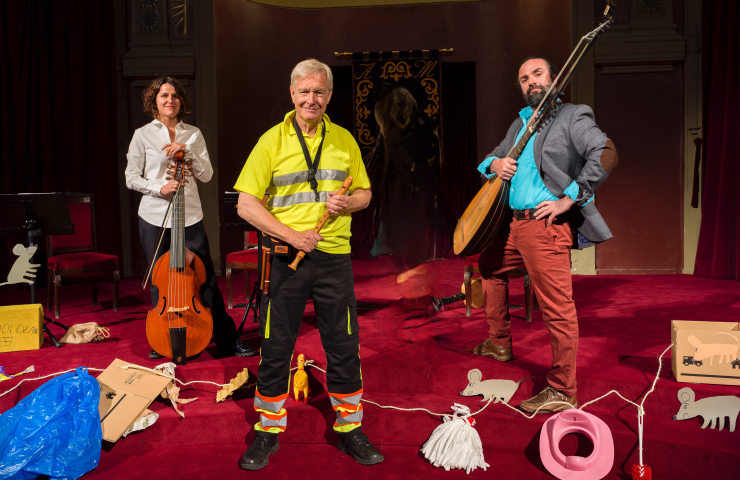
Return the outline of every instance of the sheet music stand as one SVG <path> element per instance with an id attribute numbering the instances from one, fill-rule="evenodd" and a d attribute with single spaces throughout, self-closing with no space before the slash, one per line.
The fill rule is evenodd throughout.
<path id="1" fill-rule="evenodd" d="M 226 225 L 227 230 L 244 232 L 249 231 L 254 231 L 258 233 L 258 256 L 258 272 L 262 272 L 262 234 L 257 228 L 249 223 L 238 215 L 237 210 L 239 192 L 227 192 L 224 193 L 224 206 Z M 254 285 L 238 330 L 238 335 L 241 335 L 242 331 L 250 310 L 253 312 L 253 323 L 259 322 L 259 313 L 261 298 L 261 290 L 259 287 L 259 274 L 258 278 Z"/>
<path id="2" fill-rule="evenodd" d="M 65 235 L 74 234 L 74 227 L 72 223 L 67 202 L 67 193 L 21 193 L 19 194 L 0 194 L 0 209 L 3 213 L 0 217 L 0 236 L 19 236 L 26 233 L 29 247 L 36 245 L 35 238 L 40 236 L 53 235 Z M 44 316 L 44 329 L 58 349 L 61 345 L 50 331 L 47 324 L 52 323 L 68 331 L 69 326 Z M 30 280 L 31 298 L 31 304 L 36 304 L 36 278 Z"/>

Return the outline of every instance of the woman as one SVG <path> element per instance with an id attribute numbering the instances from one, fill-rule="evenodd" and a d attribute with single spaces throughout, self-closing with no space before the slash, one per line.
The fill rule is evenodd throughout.
<path id="1" fill-rule="evenodd" d="M 143 110 L 154 118 L 152 122 L 135 131 L 127 154 L 128 162 L 125 174 L 127 188 L 143 193 L 138 213 L 140 238 L 145 252 L 149 256 L 156 246 L 157 238 L 171 198 L 178 188 L 178 182 L 172 179 L 174 167 L 170 160 L 177 152 L 183 152 L 186 164 L 184 185 L 185 215 L 185 246 L 202 260 L 207 273 L 206 287 L 202 291 L 202 302 L 211 309 L 216 344 L 219 356 L 249 356 L 257 353 L 255 349 L 245 346 L 238 337 L 232 318 L 226 313 L 222 294 L 218 288 L 206 234 L 202 220 L 203 216 L 195 179 L 205 182 L 210 181 L 213 171 L 204 139 L 199 129 L 183 122 L 192 109 L 190 99 L 180 83 L 172 77 L 159 76 L 143 91 Z M 170 228 L 167 228 L 156 256 L 157 259 L 170 249 Z M 158 288 L 152 284 L 150 288 L 152 303 L 155 309 L 158 302 Z M 155 359 L 163 357 L 152 349 L 149 357 Z"/>

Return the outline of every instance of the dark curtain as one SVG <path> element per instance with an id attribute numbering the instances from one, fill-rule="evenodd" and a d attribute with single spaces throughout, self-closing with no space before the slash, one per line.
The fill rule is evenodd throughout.
<path id="1" fill-rule="evenodd" d="M 722 279 L 740 279 L 740 196 L 737 191 L 740 180 L 740 101 L 738 78 L 740 78 L 740 6 L 736 0 L 705 0 L 703 4 L 703 49 L 702 54 L 704 78 L 704 159 L 706 170 L 702 194 L 702 218 L 694 274 L 695 276 Z"/>
<path id="2" fill-rule="evenodd" d="M 474 62 L 463 62 L 459 63 L 442 63 L 442 78 L 445 88 L 442 104 L 442 140 L 443 156 L 440 185 L 443 195 L 447 198 L 453 219 L 459 219 L 481 186 L 480 175 L 476 168 L 483 159 L 479 157 L 477 149 L 476 75 Z"/>
<path id="3" fill-rule="evenodd" d="M 109 0 L 14 0 L 0 2 L 0 123 L 2 168 L 0 178 L 3 193 L 76 191 L 95 194 L 98 249 L 102 252 L 121 255 L 118 163 L 116 153 L 116 83 L 113 5 Z M 27 243 L 25 238 L 10 238 L 0 241 L 5 250 L 0 255 L 0 278 L 8 272 L 15 258 L 10 251 L 15 243 Z M 40 248 L 34 259 L 45 269 L 44 255 Z"/>

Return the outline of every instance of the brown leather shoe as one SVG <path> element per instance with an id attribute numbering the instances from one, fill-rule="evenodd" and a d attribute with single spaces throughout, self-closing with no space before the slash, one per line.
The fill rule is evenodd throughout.
<path id="1" fill-rule="evenodd" d="M 490 337 L 472 349 L 473 353 L 478 355 L 490 357 L 500 361 L 507 361 L 513 359 L 513 352 L 511 347 L 501 347 L 493 344 Z"/>
<path id="2" fill-rule="evenodd" d="M 536 396 L 524 401 L 520 404 L 520 408 L 525 411 L 532 413 L 536 411 L 539 413 L 552 413 L 572 408 L 578 408 L 577 395 L 571 397 L 567 397 L 562 393 L 548 386 Z M 558 403 L 553 402 L 565 402 L 568 404 Z"/>

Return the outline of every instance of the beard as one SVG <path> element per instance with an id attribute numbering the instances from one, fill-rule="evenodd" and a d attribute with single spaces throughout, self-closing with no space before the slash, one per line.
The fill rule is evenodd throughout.
<path id="1" fill-rule="evenodd" d="M 552 82 L 548 82 L 547 84 L 540 87 L 541 89 L 533 93 L 528 93 L 532 90 L 529 88 L 528 92 L 523 94 L 523 97 L 526 103 L 533 109 L 535 109 L 545 97 L 548 91 L 552 84 Z"/>

